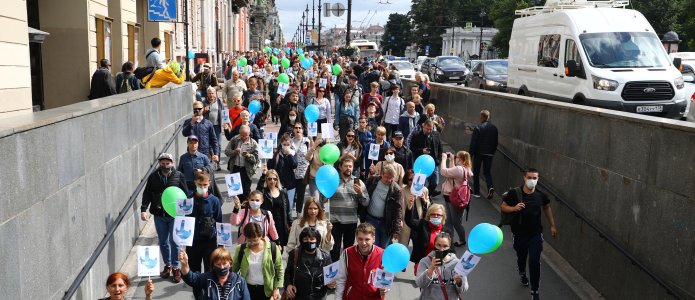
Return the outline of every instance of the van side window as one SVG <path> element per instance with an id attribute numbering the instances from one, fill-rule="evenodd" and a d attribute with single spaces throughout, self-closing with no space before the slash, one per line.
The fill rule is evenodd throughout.
<path id="1" fill-rule="evenodd" d="M 575 41 L 567 38 L 566 43 L 564 59 L 564 66 L 567 66 L 567 62 L 570 60 L 574 60 L 576 62 L 579 73 L 577 77 L 586 79 L 586 74 L 585 76 L 582 60 L 578 50 L 577 45 Z"/>
<path id="2" fill-rule="evenodd" d="M 554 68 L 558 67 L 560 45 L 560 41 L 561 37 L 559 34 L 552 34 L 550 35 L 542 35 L 539 40 L 538 57 L 538 66 L 545 67 L 550 67 Z"/>

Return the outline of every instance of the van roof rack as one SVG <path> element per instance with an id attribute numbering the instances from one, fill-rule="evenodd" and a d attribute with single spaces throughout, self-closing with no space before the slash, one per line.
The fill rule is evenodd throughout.
<path id="1" fill-rule="evenodd" d="M 548 0 L 544 6 L 537 6 L 516 10 L 514 15 L 524 17 L 553 12 L 560 10 L 571 9 L 578 9 L 595 7 L 624 8 L 630 4 L 629 0 L 611 0 L 599 1 L 577 0 Z"/>

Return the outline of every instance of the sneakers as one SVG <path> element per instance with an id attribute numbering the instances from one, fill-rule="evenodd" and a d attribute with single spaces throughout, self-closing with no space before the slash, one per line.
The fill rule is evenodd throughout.
<path id="1" fill-rule="evenodd" d="M 178 268 L 174 269 L 173 270 L 173 282 L 175 283 L 179 283 L 181 280 L 181 270 Z"/>
<path id="2" fill-rule="evenodd" d="M 492 199 L 494 195 L 494 188 L 490 188 L 487 195 L 487 199 Z"/>
<path id="3" fill-rule="evenodd" d="M 540 300 L 538 291 L 531 291 L 531 300 Z"/>
<path id="4" fill-rule="evenodd" d="M 520 276 L 520 281 L 523 286 L 529 286 L 529 280 L 525 273 L 521 273 Z"/>
<path id="5" fill-rule="evenodd" d="M 480 198 L 481 197 L 479 193 L 475 193 L 471 194 L 471 195 L 476 198 Z"/>
<path id="6" fill-rule="evenodd" d="M 172 270 L 172 267 L 170 265 L 166 265 L 164 269 L 160 274 L 161 278 L 167 279 L 167 277 L 168 279 Z"/>

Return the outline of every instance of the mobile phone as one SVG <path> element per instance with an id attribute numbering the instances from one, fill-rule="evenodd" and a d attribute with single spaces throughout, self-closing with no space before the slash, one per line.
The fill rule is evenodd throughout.
<path id="1" fill-rule="evenodd" d="M 354 178 L 354 185 L 359 185 L 360 179 L 358 178 Z"/>
<path id="2" fill-rule="evenodd" d="M 435 259 L 443 260 L 444 256 L 445 256 L 445 252 L 440 250 L 435 250 Z"/>

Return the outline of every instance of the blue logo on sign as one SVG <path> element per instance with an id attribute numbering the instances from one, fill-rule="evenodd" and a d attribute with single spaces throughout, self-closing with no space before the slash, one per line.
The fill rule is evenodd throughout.
<path id="1" fill-rule="evenodd" d="M 177 0 L 148 0 L 148 21 L 155 22 L 173 22 L 177 21 Z"/>

